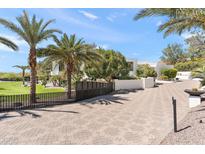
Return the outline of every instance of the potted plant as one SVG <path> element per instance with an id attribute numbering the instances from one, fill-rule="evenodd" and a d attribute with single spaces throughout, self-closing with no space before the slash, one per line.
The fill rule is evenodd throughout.
<path id="1" fill-rule="evenodd" d="M 193 89 L 186 89 L 183 91 L 189 94 L 189 107 L 193 107 L 197 106 L 201 104 L 201 95 L 205 93 L 205 90 L 200 90 L 196 88 L 191 88 Z"/>
<path id="2" fill-rule="evenodd" d="M 203 90 L 198 90 L 197 88 L 193 88 L 191 89 L 185 89 L 184 91 L 190 95 L 193 96 L 199 96 L 205 93 L 205 91 Z"/>

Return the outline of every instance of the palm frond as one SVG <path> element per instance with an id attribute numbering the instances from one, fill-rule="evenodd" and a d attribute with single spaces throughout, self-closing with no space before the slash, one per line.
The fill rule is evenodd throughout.
<path id="1" fill-rule="evenodd" d="M 0 37 L 0 43 L 5 45 L 10 48 L 14 50 L 18 50 L 18 46 L 14 43 L 8 39 L 3 37 Z"/>

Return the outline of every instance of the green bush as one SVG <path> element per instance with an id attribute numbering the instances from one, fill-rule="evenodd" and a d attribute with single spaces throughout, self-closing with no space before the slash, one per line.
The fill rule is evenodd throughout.
<path id="1" fill-rule="evenodd" d="M 137 78 L 130 76 L 122 76 L 124 77 L 120 77 L 117 79 L 122 80 L 132 80 Z"/>
<path id="2" fill-rule="evenodd" d="M 49 77 L 46 75 L 40 75 L 42 76 L 38 76 L 38 80 L 40 80 L 42 85 L 45 86 L 46 86 L 47 82 L 48 84 Z"/>
<path id="3" fill-rule="evenodd" d="M 161 80 L 169 80 L 168 76 L 163 75 L 158 78 Z"/>
<path id="4" fill-rule="evenodd" d="M 62 78 L 60 75 L 55 75 L 51 76 L 50 80 L 53 84 L 55 86 L 61 86 Z"/>
<path id="5" fill-rule="evenodd" d="M 205 86 L 205 78 L 201 81 L 201 85 L 204 86 Z"/>
<path id="6" fill-rule="evenodd" d="M 18 73 L 0 73 L 0 80 L 5 81 L 22 81 L 22 78 L 20 74 Z"/>
<path id="7" fill-rule="evenodd" d="M 155 70 L 154 71 L 154 67 L 153 69 L 149 64 L 140 64 L 142 65 L 138 65 L 138 67 L 136 71 L 136 75 L 138 78 L 145 77 L 143 78 L 150 77 L 157 77 L 157 74 Z"/>
<path id="8" fill-rule="evenodd" d="M 167 76 L 169 80 L 170 79 L 174 79 L 175 78 L 177 74 L 177 70 L 175 69 L 165 69 L 161 70 L 161 75 L 163 76 Z"/>

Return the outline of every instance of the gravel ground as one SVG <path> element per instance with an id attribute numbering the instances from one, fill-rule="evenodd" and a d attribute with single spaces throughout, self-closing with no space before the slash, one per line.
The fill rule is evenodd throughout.
<path id="1" fill-rule="evenodd" d="M 201 144 L 205 144 L 205 132 L 204 134 L 205 128 L 205 102 L 203 101 L 201 105 L 197 107 L 191 109 L 190 111 L 184 119 L 178 123 L 178 132 L 176 133 L 173 132 L 173 129 L 161 143 L 162 144 Z M 199 121 L 203 120 L 202 121 L 202 122 Z"/>

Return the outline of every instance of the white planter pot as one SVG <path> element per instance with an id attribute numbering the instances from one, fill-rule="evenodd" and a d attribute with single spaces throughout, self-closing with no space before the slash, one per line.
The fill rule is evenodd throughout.
<path id="1" fill-rule="evenodd" d="M 201 97 L 199 96 L 189 96 L 189 106 L 190 108 L 195 107 L 201 104 Z"/>

